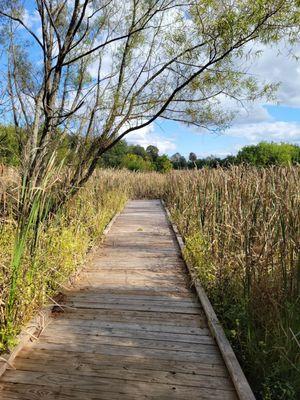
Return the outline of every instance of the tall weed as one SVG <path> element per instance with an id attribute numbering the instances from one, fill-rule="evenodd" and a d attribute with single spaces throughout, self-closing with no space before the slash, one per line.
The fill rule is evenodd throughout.
<path id="1" fill-rule="evenodd" d="M 299 261 L 300 221 L 300 167 L 259 169 L 243 167 L 235 167 L 230 169 L 207 169 L 175 173 L 169 176 L 165 199 L 186 242 L 185 257 L 190 260 L 197 270 L 200 278 L 221 320 L 257 395 L 265 399 L 295 399 L 300 393 L 300 350 L 299 346 L 300 328 L 300 266 Z"/>

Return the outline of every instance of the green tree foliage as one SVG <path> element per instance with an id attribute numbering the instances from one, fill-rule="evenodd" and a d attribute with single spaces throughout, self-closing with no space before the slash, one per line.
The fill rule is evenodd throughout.
<path id="1" fill-rule="evenodd" d="M 127 154 L 122 157 L 121 166 L 122 167 L 126 168 L 132 171 L 150 171 L 154 170 L 154 167 L 151 161 L 143 159 L 141 156 L 134 154 Z"/>
<path id="2" fill-rule="evenodd" d="M 134 154 L 140 157 L 145 160 L 147 160 L 148 156 L 148 155 L 144 147 L 140 145 L 132 145 L 128 146 L 128 152 L 132 154 Z"/>
<path id="3" fill-rule="evenodd" d="M 8 126 L 0 125 L 0 164 L 4 164 L 8 165 L 17 166 L 19 163 L 19 147 L 18 136 L 14 127 L 10 125 Z"/>
<path id="4" fill-rule="evenodd" d="M 283 166 L 300 164 L 300 146 L 293 144 L 286 143 L 262 142 L 256 145 L 244 146 L 235 157 L 231 155 L 222 159 L 212 155 L 204 158 L 197 158 L 196 154 L 192 152 L 189 155 L 188 161 L 180 153 L 176 153 L 170 158 L 166 155 L 159 156 L 159 150 L 156 146 L 150 145 L 145 149 L 142 145 L 128 145 L 125 140 L 121 140 L 101 157 L 99 166 L 106 168 L 127 168 L 131 170 L 148 171 L 152 170 L 164 173 L 174 169 L 196 168 L 200 169 L 206 167 L 211 168 L 224 167 L 228 167 L 232 165 L 247 164 L 259 167 L 263 167 L 273 165 L 279 165 Z M 18 166 L 20 162 L 19 139 L 21 133 L 17 134 L 15 128 L 11 125 L 0 125 L 0 164 Z M 79 138 L 71 136 L 65 136 L 58 150 L 58 160 L 67 164 L 71 164 L 77 146 Z"/>
<path id="5" fill-rule="evenodd" d="M 241 149 L 236 156 L 230 155 L 225 158 L 220 158 L 212 155 L 204 158 L 200 158 L 193 161 L 192 162 L 191 157 L 194 153 L 190 153 L 189 161 L 186 166 L 190 169 L 195 168 L 195 164 L 198 169 L 206 167 L 211 168 L 223 167 L 226 168 L 233 165 L 246 164 L 252 165 L 258 167 L 265 167 L 273 165 L 284 166 L 299 164 L 300 162 L 300 148 L 298 145 L 287 143 L 262 142 L 256 145 L 245 146 Z M 178 153 L 177 153 L 171 157 L 174 169 L 182 169 L 181 158 L 182 156 Z"/>
<path id="6" fill-rule="evenodd" d="M 125 140 L 121 140 L 111 149 L 103 155 L 100 162 L 100 166 L 110 168 L 125 168 L 136 171 L 156 171 L 164 173 L 170 171 L 173 167 L 173 166 L 167 155 L 159 156 L 159 149 L 155 146 L 149 145 L 146 149 L 139 145 L 128 145 Z"/>
<path id="7" fill-rule="evenodd" d="M 187 168 L 187 162 L 184 156 L 183 156 L 178 152 L 171 156 L 171 159 L 174 169 L 183 169 Z"/>
<path id="8" fill-rule="evenodd" d="M 222 159 L 219 158 L 212 155 L 202 159 L 197 159 L 195 163 L 198 169 L 199 168 L 207 167 L 210 168 L 216 168 L 221 165 L 222 165 Z M 189 167 L 193 168 L 194 167 L 194 163 L 189 163 Z"/>
<path id="9" fill-rule="evenodd" d="M 156 161 L 159 155 L 159 150 L 156 146 L 152 145 L 149 145 L 146 149 L 147 154 L 152 161 Z"/>
<path id="10" fill-rule="evenodd" d="M 262 142 L 257 145 L 247 146 L 240 150 L 236 158 L 237 163 L 245 163 L 257 166 L 282 165 L 286 166 L 300 162 L 300 148 L 299 146 L 286 143 L 272 143 Z"/>
<path id="11" fill-rule="evenodd" d="M 128 145 L 125 140 L 121 140 L 107 152 L 103 154 L 99 162 L 99 166 L 106 168 L 127 168 L 136 171 L 156 171 L 164 173 L 169 171 L 174 167 L 167 155 L 159 156 L 159 150 L 156 146 L 150 145 L 146 149 L 140 145 Z M 0 164 L 16 166 L 20 163 L 18 136 L 13 126 L 8 126 L 0 125 Z M 76 136 L 68 135 L 62 139 L 57 155 L 58 162 L 64 162 L 66 166 L 73 162 L 74 155 L 79 144 L 78 141 L 83 139 Z"/>
<path id="12" fill-rule="evenodd" d="M 156 158 L 155 167 L 156 165 L 156 170 L 159 172 L 165 173 L 170 171 L 173 167 L 172 163 L 169 159 L 167 155 L 161 155 L 163 156 L 159 156 Z"/>
<path id="13" fill-rule="evenodd" d="M 197 159 L 197 157 L 195 153 L 193 152 L 192 151 L 189 155 L 189 161 L 194 163 Z"/>
<path id="14" fill-rule="evenodd" d="M 128 146 L 125 140 L 121 140 L 112 148 L 107 152 L 103 154 L 100 163 L 101 166 L 107 167 L 116 168 L 120 167 L 123 157 L 128 153 Z"/>

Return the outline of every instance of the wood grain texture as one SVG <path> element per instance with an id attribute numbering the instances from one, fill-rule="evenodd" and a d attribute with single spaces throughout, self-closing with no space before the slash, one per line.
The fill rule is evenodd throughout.
<path id="1" fill-rule="evenodd" d="M 85 267 L 75 285 L 63 294 L 59 302 L 61 307 L 54 307 L 49 324 L 37 340 L 29 342 L 19 353 L 14 362 L 15 370 L 8 368 L 0 380 L 0 398 L 4 400 L 51 399 L 131 399 L 208 399 L 232 400 L 239 398 L 215 340 L 210 332 L 205 314 L 196 294 L 193 290 L 174 234 L 170 226 L 160 200 L 130 201 L 112 225 L 104 243 Z"/>

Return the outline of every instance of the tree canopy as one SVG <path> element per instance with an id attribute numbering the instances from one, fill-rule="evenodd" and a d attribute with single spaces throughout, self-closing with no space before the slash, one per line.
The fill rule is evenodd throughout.
<path id="1" fill-rule="evenodd" d="M 233 8 L 231 0 L 208 0 L 194 1 L 160 0 L 154 1 L 80 0 L 72 2 L 63 2 L 56 0 L 35 0 L 39 34 L 29 26 L 24 18 L 23 2 L 3 0 L 0 5 L 2 58 L 7 62 L 2 72 L 6 77 L 2 86 L 2 112 L 9 114 L 16 129 L 23 128 L 26 134 L 22 139 L 20 159 L 24 173 L 35 185 L 42 180 L 55 151 L 63 144 L 63 134 L 73 135 L 79 137 L 69 179 L 64 186 L 68 194 L 73 193 L 90 177 L 102 155 L 130 132 L 146 127 L 158 118 L 177 121 L 214 130 L 221 129 L 227 126 L 232 116 L 223 106 L 226 99 L 252 99 L 270 93 L 270 85 L 260 85 L 252 76 L 248 75 L 242 61 L 253 53 L 248 44 L 252 42 L 269 42 L 293 35 L 298 22 L 298 1 L 287 2 L 283 0 L 243 0 L 235 2 Z"/>
<path id="2" fill-rule="evenodd" d="M 136 171 L 148 171 L 167 172 L 173 168 L 172 164 L 167 155 L 159 155 L 159 150 L 156 146 L 150 145 L 145 149 L 145 148 L 139 145 L 128 145 L 125 140 L 120 140 L 115 146 L 105 153 L 103 155 L 100 160 L 100 166 L 108 168 L 125 168 Z"/>
<path id="3" fill-rule="evenodd" d="M 38 193 L 35 188 L 45 186 L 50 190 L 47 181 L 49 173 L 66 149 L 66 137 L 73 137 L 72 157 L 65 156 L 69 159 L 69 171 L 60 182 L 61 186 L 48 195 L 56 205 L 51 210 L 57 209 L 81 188 L 93 173 L 103 155 L 131 132 L 143 129 L 158 119 L 176 121 L 215 132 L 228 127 L 234 111 L 223 106 L 229 102 L 249 101 L 271 95 L 273 84 L 260 84 L 256 78 L 249 74 L 246 61 L 257 55 L 255 43 L 274 43 L 282 39 L 295 40 L 299 30 L 299 0 L 258 0 L 223 1 L 215 0 L 188 1 L 168 0 L 79 0 L 73 1 L 47 0 L 35 0 L 35 27 L 28 23 L 26 6 L 27 0 L 2 0 L 0 7 L 0 41 L 1 61 L 0 114 L 10 121 L 18 135 L 18 155 L 24 188 L 20 211 L 29 213 Z M 178 163 L 183 167 L 186 161 L 184 157 Z"/>
<path id="4" fill-rule="evenodd" d="M 300 163 L 300 148 L 299 146 L 286 143 L 274 143 L 262 142 L 257 145 L 246 146 L 238 152 L 236 159 L 236 163 L 244 163 L 251 164 L 257 166 L 280 165 L 289 165 L 297 163 Z"/>

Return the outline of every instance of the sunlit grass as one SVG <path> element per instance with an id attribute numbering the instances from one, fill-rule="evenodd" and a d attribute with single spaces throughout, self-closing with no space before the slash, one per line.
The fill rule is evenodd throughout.
<path id="1" fill-rule="evenodd" d="M 167 174 L 98 170 L 90 181 L 66 206 L 54 219 L 43 221 L 39 228 L 39 237 L 35 242 L 36 232 L 29 233 L 20 263 L 19 279 L 14 289 L 14 302 L 10 315 L 6 308 L 12 288 L 12 258 L 17 256 L 13 246 L 17 231 L 15 220 L 18 195 L 17 179 L 7 180 L 0 191 L 0 205 L 2 220 L 0 240 L 0 300 L 1 346 L 5 348 L 14 343 L 15 334 L 29 317 L 59 289 L 61 284 L 83 263 L 88 250 L 98 240 L 105 226 L 114 214 L 121 209 L 128 198 L 164 198 L 175 222 L 186 242 L 185 256 L 194 266 L 220 319 L 256 394 L 265 400 L 282 399 L 295 400 L 300 390 L 300 292 L 300 260 L 299 255 L 300 225 L 300 167 L 258 169 L 239 166 L 229 169 L 205 169 L 198 171 L 175 171 Z M 32 243 L 36 243 L 32 253 Z"/>
<path id="2" fill-rule="evenodd" d="M 0 248 L 0 327 L 0 349 L 5 350 L 15 344 L 15 338 L 21 327 L 41 305 L 45 303 L 78 268 L 83 262 L 88 251 L 99 239 L 105 227 L 116 212 L 122 209 L 128 197 L 127 191 L 120 181 L 111 186 L 107 182 L 107 178 L 103 176 L 103 180 L 95 178 L 72 199 L 68 203 L 56 216 L 41 218 L 40 213 L 45 211 L 43 200 L 40 196 L 34 198 L 33 206 L 25 222 L 22 218 L 19 223 L 14 222 L 18 204 L 11 208 L 11 214 L 6 214 L 1 225 Z M 7 209 L 8 204 L 2 204 L 3 209 Z M 40 195 L 45 196 L 42 190 Z M 21 187 L 15 190 L 22 190 Z"/>
<path id="3" fill-rule="evenodd" d="M 259 169 L 242 167 L 236 167 L 228 170 L 220 169 L 183 172 L 169 176 L 165 199 L 174 219 L 186 241 L 185 257 L 194 265 L 219 317 L 222 321 L 249 378 L 258 395 L 266 399 L 296 399 L 300 389 L 300 349 L 299 345 L 300 327 L 300 267 L 299 260 L 300 220 L 300 167 Z"/>

